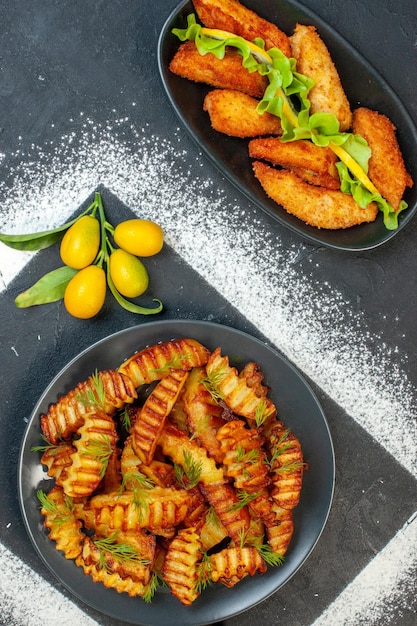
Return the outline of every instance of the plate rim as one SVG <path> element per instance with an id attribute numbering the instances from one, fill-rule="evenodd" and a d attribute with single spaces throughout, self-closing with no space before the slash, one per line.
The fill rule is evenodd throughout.
<path id="1" fill-rule="evenodd" d="M 221 614 L 216 620 L 228 619 L 248 610 L 265 600 L 289 582 L 310 557 L 320 538 L 328 521 L 333 501 L 335 486 L 335 455 L 333 442 L 327 418 L 315 393 L 310 384 L 296 366 L 276 348 L 247 332 L 218 322 L 190 319 L 175 319 L 147 322 L 116 331 L 100 339 L 84 349 L 63 367 L 59 371 L 44 389 L 33 408 L 20 443 L 17 476 L 19 505 L 26 532 L 36 552 L 48 569 L 53 575 L 56 581 L 61 583 L 70 593 L 84 604 L 110 617 L 125 620 L 129 623 L 139 626 L 160 626 L 161 622 L 131 621 L 120 615 L 112 613 L 87 600 L 65 580 L 60 575 L 44 555 L 31 527 L 25 502 L 23 485 L 24 481 L 23 474 L 25 455 L 25 446 L 33 428 L 39 428 L 39 409 L 47 396 L 66 371 L 72 368 L 92 351 L 109 342 L 117 341 L 118 337 L 152 329 L 164 328 L 168 330 L 186 326 L 203 330 L 218 330 L 231 332 L 233 336 L 242 337 L 251 342 L 255 342 L 260 348 L 268 351 L 273 358 L 278 358 L 281 362 L 304 387 L 319 411 L 323 426 L 327 436 L 326 443 L 330 451 L 331 476 L 329 481 L 331 485 L 330 491 L 326 492 L 327 505 L 321 520 L 320 527 L 313 541 L 304 556 L 282 582 L 267 593 L 248 605 L 231 613 Z M 204 626 L 212 623 L 213 616 L 207 622 L 207 617 L 202 619 L 195 616 L 197 621 L 189 622 L 196 626 Z M 181 332 L 172 334 L 172 338 L 183 336 L 193 336 L 192 330 L 188 333 Z M 187 609 L 192 617 L 192 606 Z M 206 609 L 198 613 L 208 613 Z M 52 540 L 45 538 L 53 544 Z M 39 462 L 38 467 L 42 468 Z M 111 592 L 115 590 L 106 590 Z"/>

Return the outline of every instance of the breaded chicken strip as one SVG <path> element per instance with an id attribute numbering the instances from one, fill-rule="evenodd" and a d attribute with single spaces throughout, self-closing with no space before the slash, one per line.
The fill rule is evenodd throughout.
<path id="1" fill-rule="evenodd" d="M 227 89 L 212 90 L 206 95 L 203 105 L 204 110 L 208 112 L 212 127 L 217 131 L 232 136 L 244 138 L 247 137 L 255 137 L 265 135 L 280 135 L 282 131 L 280 120 L 278 117 L 269 113 L 259 114 L 256 109 L 259 101 L 250 96 L 239 91 Z"/>
<path id="2" fill-rule="evenodd" d="M 203 56 L 199 54 L 194 42 L 187 41 L 179 47 L 171 62 L 169 67 L 172 72 L 184 78 L 197 82 L 205 83 L 215 87 L 235 89 L 261 99 L 268 84 L 268 79 L 257 72 L 249 73 L 242 65 L 242 56 L 234 50 L 228 50 L 222 60 L 209 53 Z"/>
<path id="3" fill-rule="evenodd" d="M 343 229 L 367 222 L 375 221 L 378 211 L 376 204 L 371 202 L 365 209 L 360 208 L 351 196 L 340 191 L 331 190 L 312 186 L 302 180 L 295 174 L 286 170 L 278 170 L 256 160 L 253 164 L 255 176 L 260 182 L 267 195 L 278 203 L 289 213 L 294 215 L 311 226 L 327 229 Z"/>
<path id="4" fill-rule="evenodd" d="M 353 114 L 353 131 L 365 138 L 372 151 L 369 163 L 368 176 L 382 195 L 397 211 L 406 187 L 413 187 L 413 180 L 406 170 L 401 151 L 396 138 L 396 129 L 392 122 L 384 115 L 372 110 L 363 107 L 355 110 Z"/>
<path id="5" fill-rule="evenodd" d="M 308 140 L 298 140 L 291 142 L 283 142 L 277 137 L 256 138 L 249 142 L 249 154 L 252 158 L 265 160 L 295 172 L 304 179 L 313 184 L 333 189 L 340 189 L 340 181 L 336 165 L 337 157 L 329 148 L 317 146 Z"/>
<path id="6" fill-rule="evenodd" d="M 339 122 L 341 131 L 346 131 L 351 127 L 352 117 L 350 105 L 342 86 L 340 78 L 326 45 L 317 32 L 314 26 L 309 26 L 297 24 L 293 34 L 290 38 L 292 53 L 297 62 L 297 71 L 314 80 L 314 85 L 308 94 L 311 104 L 311 113 L 326 112 L 333 113 Z"/>
<path id="7" fill-rule="evenodd" d="M 245 7 L 236 0 L 193 0 L 194 7 L 202 23 L 207 27 L 229 31 L 250 41 L 260 36 L 265 42 L 265 49 L 277 47 L 287 56 L 291 56 L 291 48 L 288 36 L 274 24 L 262 18 L 255 12 Z"/>

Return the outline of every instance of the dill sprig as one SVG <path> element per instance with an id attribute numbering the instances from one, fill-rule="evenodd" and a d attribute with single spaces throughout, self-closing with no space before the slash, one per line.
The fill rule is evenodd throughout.
<path id="1" fill-rule="evenodd" d="M 200 479 L 202 471 L 202 461 L 194 460 L 192 453 L 184 449 L 183 454 L 184 463 L 181 465 L 174 463 L 174 471 L 177 482 L 185 489 L 191 489 L 197 485 Z"/>
<path id="2" fill-rule="evenodd" d="M 279 473 L 294 472 L 299 470 L 305 467 L 305 464 L 300 460 L 289 460 L 289 461 L 283 464 L 279 467 L 275 468 L 274 472 Z"/>
<path id="3" fill-rule="evenodd" d="M 221 523 L 219 518 L 213 506 L 210 506 L 207 511 L 205 519 L 207 523 L 212 525 L 218 528 L 220 528 Z"/>
<path id="4" fill-rule="evenodd" d="M 122 493 L 126 488 L 133 493 L 133 502 L 135 507 L 139 509 L 139 516 L 142 520 L 142 516 L 148 511 L 148 506 L 149 506 L 146 492 L 155 487 L 154 481 L 140 472 L 131 472 L 124 474 L 123 473 L 121 485 L 119 489 L 119 493 Z"/>
<path id="5" fill-rule="evenodd" d="M 210 558 L 207 552 L 203 552 L 201 561 L 198 563 L 196 571 L 197 577 L 195 584 L 195 593 L 199 594 L 206 589 L 211 582 L 212 578 L 211 579 L 212 566 Z"/>
<path id="6" fill-rule="evenodd" d="M 122 426 L 125 430 L 125 431 L 129 433 L 131 429 L 131 420 L 129 412 L 127 407 L 124 407 L 124 408 L 120 414 L 120 418 Z"/>
<path id="7" fill-rule="evenodd" d="M 106 395 L 102 379 L 97 369 L 90 375 L 91 382 L 91 386 L 87 385 L 86 389 L 76 394 L 77 401 L 87 407 L 97 407 L 101 409 L 104 409 L 106 401 Z"/>
<path id="8" fill-rule="evenodd" d="M 236 449 L 236 463 L 244 463 L 253 464 L 257 462 L 261 457 L 261 451 L 257 448 L 253 448 L 248 451 L 246 451 L 244 447 L 239 443 Z"/>
<path id="9" fill-rule="evenodd" d="M 271 458 L 269 462 L 270 467 L 272 467 L 277 458 L 293 446 L 293 442 L 289 441 L 285 441 L 290 433 L 290 429 L 287 429 L 282 432 L 278 438 L 275 434 L 272 441 L 272 453 Z"/>
<path id="10" fill-rule="evenodd" d="M 150 371 L 158 375 L 163 374 L 161 375 L 167 374 L 170 370 L 175 369 L 182 369 L 184 362 L 188 361 L 192 357 L 188 352 L 183 354 L 176 354 L 172 355 L 164 365 L 159 368 L 151 368 Z"/>
<path id="11" fill-rule="evenodd" d="M 110 458 L 113 453 L 113 448 L 109 436 L 103 435 L 99 438 L 88 440 L 84 448 L 80 453 L 80 455 L 93 457 L 95 459 L 101 464 L 100 474 L 100 478 L 103 478 Z"/>
<path id="12" fill-rule="evenodd" d="M 47 451 L 50 451 L 52 455 L 56 454 L 59 450 L 63 442 L 65 441 L 61 440 L 58 444 L 55 444 L 51 443 L 42 433 L 41 437 L 44 442 L 45 442 L 44 445 L 33 446 L 30 450 L 32 452 L 39 452 L 43 454 Z"/>
<path id="13" fill-rule="evenodd" d="M 214 401 L 218 403 L 224 399 L 224 395 L 218 388 L 226 373 L 223 366 L 220 365 L 206 375 L 201 381 L 201 383 L 209 393 Z"/>
<path id="14" fill-rule="evenodd" d="M 231 508 L 232 511 L 237 511 L 243 508 L 248 505 L 254 500 L 259 497 L 260 493 L 250 493 L 246 491 L 238 491 L 236 495 L 237 495 L 238 501 L 233 504 Z"/>
<path id="15" fill-rule="evenodd" d="M 99 552 L 99 567 L 102 569 L 109 569 L 106 560 L 106 553 L 111 555 L 114 560 L 122 564 L 133 563 L 143 566 L 149 565 L 150 561 L 140 556 L 131 544 L 125 542 L 121 543 L 117 542 L 118 531 L 116 531 L 107 537 L 101 538 L 95 538 L 92 540 Z"/>
<path id="16" fill-rule="evenodd" d="M 250 534 L 252 527 L 252 522 L 246 532 L 243 528 L 239 533 L 240 548 L 245 546 L 254 547 L 267 564 L 271 566 L 280 566 L 284 561 L 284 557 L 274 552 L 273 551 L 269 544 L 264 543 L 260 536 L 251 536 Z"/>
<path id="17" fill-rule="evenodd" d="M 146 585 L 145 592 L 143 596 L 143 600 L 147 603 L 151 603 L 156 591 L 159 586 L 163 586 L 165 584 L 162 577 L 156 572 L 152 572 L 150 580 Z"/>
<path id="18" fill-rule="evenodd" d="M 46 511 L 50 515 L 55 517 L 55 519 L 50 520 L 52 525 L 60 527 L 72 519 L 74 510 L 74 504 L 72 500 L 69 496 L 65 496 L 64 502 L 58 504 L 41 489 L 37 489 L 36 496 L 40 503 L 40 507 Z"/>
<path id="19" fill-rule="evenodd" d="M 259 402 L 256 408 L 255 413 L 255 421 L 257 428 L 260 428 L 265 422 L 273 413 L 273 409 L 269 409 L 266 401 L 263 397 Z"/>

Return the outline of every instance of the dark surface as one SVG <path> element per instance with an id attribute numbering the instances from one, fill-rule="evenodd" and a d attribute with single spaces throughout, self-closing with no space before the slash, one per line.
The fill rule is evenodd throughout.
<path id="1" fill-rule="evenodd" d="M 8 157 L 39 143 L 45 144 L 81 124 L 80 111 L 105 124 L 114 109 L 121 116 L 132 113 L 130 102 L 138 102 L 138 120 L 148 120 L 161 136 L 170 136 L 178 122 L 164 92 L 157 70 L 157 43 L 161 27 L 177 2 L 134 1 L 24 0 L 10 4 L 4 0 L 0 3 L 1 119 L 0 150 L 5 156 L 2 162 L 3 175 L 7 177 Z M 311 557 L 287 585 L 258 607 L 225 622 L 225 626 L 277 625 L 306 626 L 314 621 L 403 525 L 415 508 L 415 480 L 349 416 L 311 381 L 325 412 L 334 441 L 337 464 L 335 498 L 327 526 Z M 68 595 L 42 563 L 30 544 L 20 514 L 16 490 L 18 452 L 28 416 L 42 391 L 67 362 L 91 344 L 117 330 L 149 321 L 132 317 L 109 300 L 101 314 L 88 324 L 66 317 L 62 304 L 17 312 L 12 299 L 54 265 L 57 252 L 51 249 L 35 258 L 1 296 L 1 345 L 7 346 L 1 357 L 2 385 L 0 455 L 0 490 L 3 498 L 0 513 L 1 541 L 47 580 Z M 387 245 L 355 256 L 312 246 L 306 250 L 320 266 L 315 279 L 325 281 L 329 274 L 347 299 L 351 299 L 381 335 L 407 353 L 410 378 L 416 384 L 417 308 L 415 242 L 417 227 L 415 219 Z M 398 95 L 417 124 L 416 71 L 417 61 L 415 0 L 369 2 L 309 0 L 308 6 L 336 29 L 372 64 Z M 160 256 L 149 265 L 156 295 L 164 294 L 165 311 L 157 319 L 207 319 L 234 327 L 260 337 L 260 333 L 171 249 L 166 246 Z M 408 608 L 378 623 L 393 626 L 413 626 L 413 589 L 409 593 Z M 208 173 L 230 198 L 236 198 L 236 190 L 207 162 Z M 266 218 L 265 223 L 289 248 L 299 239 Z M 112 200 L 112 209 L 119 218 L 132 216 L 130 211 L 102 188 L 104 201 Z M 183 130 L 182 135 L 191 172 L 199 151 Z M 121 626 L 122 622 L 88 611 L 103 626 Z M 18 360 L 9 346 L 14 346 L 22 355 Z"/>

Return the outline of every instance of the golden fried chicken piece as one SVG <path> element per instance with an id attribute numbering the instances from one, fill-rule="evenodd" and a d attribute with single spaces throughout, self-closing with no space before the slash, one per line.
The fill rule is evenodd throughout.
<path id="1" fill-rule="evenodd" d="M 252 97 L 246 94 L 236 90 L 226 89 L 218 89 L 210 92 L 206 95 L 203 105 L 203 109 L 208 112 L 212 127 L 217 131 L 227 135 L 243 138 L 250 137 L 256 137 L 264 135 L 278 135 L 282 134 L 282 129 L 279 117 L 266 112 L 262 114 L 258 113 L 256 108 L 259 101 Z"/>
<path id="2" fill-rule="evenodd" d="M 233 49 L 227 50 L 223 59 L 219 59 L 210 52 L 203 56 L 199 54 L 194 42 L 188 41 L 180 45 L 169 66 L 170 70 L 177 75 L 195 82 L 205 83 L 214 87 L 238 90 L 256 98 L 262 98 L 269 81 L 266 76 L 262 76 L 256 71 L 251 73 L 242 66 L 242 56 Z"/>
<path id="3" fill-rule="evenodd" d="M 84 539 L 84 535 L 81 529 L 82 525 L 75 515 L 75 512 L 72 501 L 66 495 L 61 487 L 55 486 L 42 500 L 41 512 L 44 517 L 44 525 L 49 531 L 49 538 L 55 541 L 57 550 L 62 551 L 67 559 L 75 559 L 81 552 Z"/>
<path id="4" fill-rule="evenodd" d="M 288 36 L 274 24 L 259 16 L 258 14 L 246 7 L 236 0 L 193 0 L 194 7 L 201 21 L 206 27 L 211 28 L 220 29 L 231 32 L 247 40 L 252 41 L 256 38 L 262 38 L 265 42 L 265 49 L 277 47 L 287 56 L 291 56 L 291 49 Z"/>
<path id="5" fill-rule="evenodd" d="M 278 506 L 287 509 L 293 509 L 299 502 L 304 470 L 303 454 L 299 440 L 290 430 L 286 428 L 282 422 L 277 421 L 271 428 L 268 433 L 267 446 L 269 450 L 271 459 L 271 473 L 272 477 L 271 496 Z"/>
<path id="6" fill-rule="evenodd" d="M 273 137 L 252 139 L 249 143 L 249 154 L 252 158 L 265 160 L 271 163 L 293 171 L 310 183 L 329 188 L 340 189 L 340 180 L 336 166 L 337 158 L 331 148 L 317 146 L 309 140 L 298 140 L 290 142 L 282 142 L 279 138 Z"/>
<path id="7" fill-rule="evenodd" d="M 128 377 L 114 370 L 105 370 L 91 376 L 84 382 L 80 383 L 72 390 L 49 407 L 48 413 L 41 416 L 41 429 L 48 442 L 55 444 L 67 439 L 83 424 L 85 414 L 95 407 L 100 407 L 107 415 L 112 415 L 126 403 L 132 403 L 137 396 L 136 390 L 131 381 Z"/>
<path id="8" fill-rule="evenodd" d="M 166 419 L 178 397 L 188 376 L 188 371 L 181 369 L 173 369 L 161 379 L 146 400 L 143 406 L 139 411 L 132 430 L 132 442 L 135 452 L 147 466 L 152 461 L 159 437 L 163 429 Z"/>
<path id="9" fill-rule="evenodd" d="M 209 454 L 217 463 L 221 463 L 223 458 L 216 435 L 217 429 L 225 423 L 222 418 L 223 408 L 213 397 L 204 384 L 206 373 L 204 368 L 194 368 L 191 372 L 184 388 L 183 398 L 184 404 L 184 409 L 187 416 L 187 423 L 190 434 L 194 440 L 202 444 Z"/>
<path id="10" fill-rule="evenodd" d="M 351 127 L 352 117 L 350 105 L 345 93 L 337 70 L 326 45 L 317 32 L 315 27 L 297 24 L 293 33 L 290 37 L 292 56 L 295 57 L 297 63 L 296 67 L 298 72 L 314 80 L 314 85 L 308 94 L 311 104 L 311 113 L 324 112 L 333 114 L 339 121 L 341 131 L 346 131 Z"/>
<path id="11" fill-rule="evenodd" d="M 266 194 L 280 205 L 289 213 L 294 215 L 301 220 L 314 227 L 328 229 L 338 229 L 347 228 L 367 222 L 373 222 L 376 218 L 378 211 L 376 204 L 372 202 L 364 210 L 354 201 L 353 197 L 340 191 L 316 187 L 303 181 L 294 173 L 284 170 L 278 170 L 256 160 L 253 164 L 254 174 L 261 184 Z"/>
<path id="12" fill-rule="evenodd" d="M 353 112 L 353 131 L 359 134 L 366 140 L 372 151 L 369 163 L 368 176 L 385 199 L 397 210 L 406 188 L 413 186 L 413 180 L 406 170 L 402 154 L 397 139 L 395 126 L 386 116 L 375 111 L 362 107 Z"/>
<path id="13" fill-rule="evenodd" d="M 206 366 L 208 377 L 216 391 L 233 412 L 247 419 L 252 423 L 256 423 L 259 426 L 269 420 L 273 419 L 276 414 L 276 409 L 272 401 L 268 397 L 259 396 L 259 392 L 255 389 L 247 384 L 244 377 L 239 376 L 237 369 L 229 365 L 229 360 L 227 356 L 221 357 L 221 348 L 217 348 L 214 352 L 212 352 Z"/>
<path id="14" fill-rule="evenodd" d="M 266 564 L 255 547 L 251 546 L 237 547 L 227 548 L 210 556 L 211 567 L 211 575 L 213 582 L 220 582 L 230 588 L 237 584 L 239 581 L 248 576 L 253 576 L 257 573 L 262 574 L 266 572 L 267 568 Z"/>
<path id="15" fill-rule="evenodd" d="M 189 607 L 199 595 L 197 566 L 202 557 L 201 548 L 201 543 L 198 534 L 193 526 L 188 528 L 180 529 L 174 539 L 171 541 L 165 556 L 163 567 L 163 577 L 171 592 L 184 605 Z"/>
<path id="16" fill-rule="evenodd" d="M 117 438 L 116 427 L 113 418 L 98 410 L 85 415 L 83 424 L 77 431 L 79 438 L 74 440 L 73 444 L 75 449 L 71 456 L 71 464 L 65 469 L 65 479 L 61 483 L 65 493 L 72 498 L 81 498 L 89 496 L 96 490 L 103 478 L 109 461 L 115 449 Z"/>
<path id="17" fill-rule="evenodd" d="M 159 343 L 143 349 L 133 355 L 125 361 L 122 364 L 118 369 L 119 372 L 127 376 L 132 380 L 135 387 L 151 383 L 162 378 L 172 369 L 190 370 L 194 367 L 205 365 L 210 353 L 208 349 L 199 342 L 194 339 L 188 338 L 183 338 Z"/>

